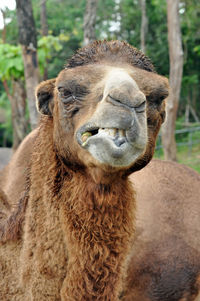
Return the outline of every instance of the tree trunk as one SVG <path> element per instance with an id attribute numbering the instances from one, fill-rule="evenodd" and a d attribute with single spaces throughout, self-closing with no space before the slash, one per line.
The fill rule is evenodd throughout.
<path id="1" fill-rule="evenodd" d="M 38 114 L 36 109 L 35 100 L 35 89 L 39 82 L 39 73 L 37 55 L 37 45 L 36 32 L 34 20 L 33 15 L 31 0 L 16 0 L 16 5 L 18 22 L 19 30 L 19 41 L 22 46 L 22 53 L 24 64 L 26 88 L 30 118 L 31 128 L 35 128 L 37 125 Z"/>
<path id="2" fill-rule="evenodd" d="M 170 85 L 170 91 L 169 96 L 167 100 L 166 113 L 167 111 L 167 119 L 162 129 L 162 141 L 164 149 L 164 155 L 166 160 L 176 161 L 176 145 L 174 133 L 175 129 L 175 125 L 179 100 L 180 94 L 182 77 L 183 65 L 183 52 L 182 47 L 180 26 L 179 11 L 179 0 L 167 0 L 167 8 L 168 30 L 169 56 L 170 58 L 170 75 L 169 79 Z"/>
<path id="3" fill-rule="evenodd" d="M 47 36 L 48 34 L 48 26 L 47 21 L 46 6 L 46 0 L 41 0 L 40 5 L 41 6 L 40 10 L 40 14 L 41 30 L 42 36 Z"/>
<path id="4" fill-rule="evenodd" d="M 96 15 L 98 0 L 87 0 L 86 9 L 84 17 L 84 39 L 83 44 L 86 45 L 87 45 L 95 40 L 95 29 L 96 19 Z"/>
<path id="5" fill-rule="evenodd" d="M 23 83 L 19 80 L 13 80 L 12 83 L 13 94 L 10 94 L 8 86 L 6 81 L 3 82 L 4 87 L 11 104 L 12 121 L 13 131 L 13 150 L 15 151 L 26 135 L 27 133 L 27 122 L 25 117 L 26 105 L 26 93 L 24 87 L 24 83 Z"/>
<path id="6" fill-rule="evenodd" d="M 142 15 L 141 22 L 141 29 L 140 33 L 141 47 L 142 52 L 145 53 L 146 51 L 146 42 L 145 44 L 146 39 L 145 39 L 146 37 L 148 25 L 148 21 L 146 13 L 146 0 L 140 0 L 141 4 L 141 11 Z"/>
<path id="7" fill-rule="evenodd" d="M 17 80 L 13 81 L 13 92 L 12 109 L 12 113 L 13 133 L 13 150 L 16 150 L 19 145 L 27 134 L 27 122 L 25 117 L 26 103 L 26 94 L 23 83 L 20 81 L 15 81 Z"/>
<path id="8" fill-rule="evenodd" d="M 48 26 L 47 22 L 46 5 L 46 0 L 41 0 L 40 5 L 40 18 L 41 28 L 41 32 L 42 36 L 47 36 L 48 34 Z M 46 66 L 44 69 L 44 71 L 43 80 L 47 80 L 48 78 L 48 71 Z M 46 59 L 46 64 L 48 64 L 48 59 Z"/>

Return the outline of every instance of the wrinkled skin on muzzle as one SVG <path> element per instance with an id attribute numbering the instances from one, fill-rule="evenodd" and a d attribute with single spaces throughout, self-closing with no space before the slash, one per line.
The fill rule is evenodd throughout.
<path id="1" fill-rule="evenodd" d="M 77 132 L 77 140 L 81 147 L 88 151 L 95 159 L 104 164 L 120 167 L 126 167 L 130 165 L 145 151 L 147 140 L 146 102 L 146 97 L 139 89 L 135 81 L 122 69 L 123 70 L 115 68 L 107 74 L 102 99 L 98 104 L 96 110 L 87 123 L 84 124 Z"/>

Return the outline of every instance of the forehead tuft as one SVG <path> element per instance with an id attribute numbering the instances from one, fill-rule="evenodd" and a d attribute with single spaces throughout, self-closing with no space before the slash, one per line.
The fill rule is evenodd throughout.
<path id="1" fill-rule="evenodd" d="M 154 67 L 149 58 L 136 48 L 123 41 L 109 41 L 103 40 L 105 41 L 96 41 L 89 45 L 78 50 L 71 58 L 66 66 L 68 68 L 72 68 L 85 65 L 106 61 L 112 64 L 119 63 L 127 63 L 135 67 L 137 67 L 150 72 L 155 72 Z"/>

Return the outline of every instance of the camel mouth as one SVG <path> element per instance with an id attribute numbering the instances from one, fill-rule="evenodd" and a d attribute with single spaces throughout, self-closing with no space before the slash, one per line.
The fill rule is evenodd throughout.
<path id="1" fill-rule="evenodd" d="M 88 129 L 79 134 L 79 138 L 78 140 L 79 144 L 83 147 L 85 147 L 91 138 L 96 137 L 106 138 L 111 140 L 114 144 L 116 147 L 120 147 L 125 143 L 127 142 L 126 133 L 127 132 L 123 129 L 115 128 L 90 128 L 92 129 Z"/>
<path id="2" fill-rule="evenodd" d="M 139 134 L 135 128 L 136 127 L 126 128 L 118 128 L 116 124 L 114 125 L 103 127 L 103 125 L 100 127 L 90 123 L 88 123 L 79 128 L 76 134 L 76 138 L 78 143 L 82 148 L 90 153 L 90 155 L 99 162 L 109 166 L 115 167 L 119 168 L 120 167 L 124 168 L 129 166 L 144 152 L 146 145 L 147 138 L 146 135 Z"/>

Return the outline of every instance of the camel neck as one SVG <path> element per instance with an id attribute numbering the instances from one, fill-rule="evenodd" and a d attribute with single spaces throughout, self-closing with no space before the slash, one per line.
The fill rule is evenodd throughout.
<path id="1" fill-rule="evenodd" d="M 63 230 L 65 236 L 69 259 L 67 276 L 64 282 L 62 292 L 63 300 L 117 300 L 121 289 L 122 279 L 124 275 L 127 255 L 128 255 L 133 236 L 134 228 L 134 211 L 135 205 L 132 188 L 128 180 L 122 180 L 115 184 L 105 185 L 90 183 L 82 176 L 78 175 L 73 178 L 61 188 L 61 192 L 62 206 L 61 215 Z"/>
<path id="2" fill-rule="evenodd" d="M 53 263 L 49 262 L 45 262 L 46 253 L 40 250 L 40 246 L 37 242 L 37 237 L 31 239 L 36 245 L 34 254 L 35 261 L 40 266 L 46 265 L 44 273 L 49 269 L 57 278 L 56 269 L 59 265 L 62 272 L 60 279 L 62 279 L 61 300 L 68 301 L 74 300 L 117 301 L 122 288 L 122 281 L 126 271 L 126 263 L 133 238 L 134 230 L 134 222 L 135 206 L 134 193 L 132 187 L 127 178 L 125 180 L 120 176 L 112 182 L 101 184 L 97 182 L 98 177 L 93 177 L 96 181 L 82 170 L 73 170 L 57 157 L 49 138 L 48 153 L 43 151 L 43 142 L 37 145 L 37 156 L 41 148 L 41 154 L 38 162 L 33 156 L 32 161 L 39 177 L 32 176 L 32 182 L 34 195 L 30 197 L 31 201 L 29 205 L 27 216 L 27 231 L 32 235 L 32 223 L 39 218 L 42 220 L 37 224 L 45 224 L 44 228 L 48 227 L 48 241 L 51 233 L 51 239 L 52 251 L 58 244 L 57 242 L 58 238 L 63 242 L 55 252 L 60 254 L 58 259 L 54 258 Z M 26 270 L 33 267 L 30 262 Z M 46 241 L 45 231 L 44 236 L 40 238 Z M 26 245 L 24 250 L 27 250 Z"/>

